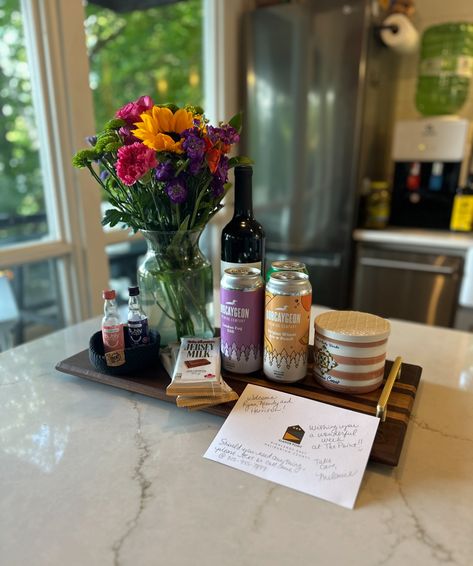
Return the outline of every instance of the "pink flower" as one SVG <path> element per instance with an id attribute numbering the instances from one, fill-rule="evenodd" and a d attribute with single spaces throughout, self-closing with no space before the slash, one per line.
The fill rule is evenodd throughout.
<path id="1" fill-rule="evenodd" d="M 115 115 L 116 117 L 124 120 L 131 125 L 135 123 L 140 121 L 140 115 L 146 111 L 153 107 L 154 103 L 150 96 L 143 96 L 133 102 L 128 103 L 118 110 Z"/>
<path id="2" fill-rule="evenodd" d="M 140 142 L 136 142 L 132 144 L 123 146 L 118 149 L 118 158 L 116 166 L 117 173 L 122 182 L 126 185 L 130 186 L 145 175 L 149 170 L 157 166 L 155 151 L 145 146 Z"/>

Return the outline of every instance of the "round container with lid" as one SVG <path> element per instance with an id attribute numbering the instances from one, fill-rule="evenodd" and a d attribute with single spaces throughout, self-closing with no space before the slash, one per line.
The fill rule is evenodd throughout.
<path id="1" fill-rule="evenodd" d="M 326 388 L 337 391 L 349 393 L 365 393 L 377 389 L 383 381 L 388 337 L 390 333 L 390 325 L 388 321 L 376 315 L 355 311 L 329 311 L 316 317 L 315 321 L 314 368 L 315 379 Z"/>

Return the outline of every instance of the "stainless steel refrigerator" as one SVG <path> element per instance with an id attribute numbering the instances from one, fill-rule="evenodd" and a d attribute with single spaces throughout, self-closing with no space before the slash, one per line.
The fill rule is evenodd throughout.
<path id="1" fill-rule="evenodd" d="M 313 0 L 308 2 L 286 3 L 260 8 L 249 13 L 245 21 L 243 38 L 245 83 L 244 104 L 245 111 L 243 149 L 255 161 L 253 193 L 255 216 L 263 225 L 267 238 L 267 266 L 271 260 L 289 258 L 303 261 L 308 266 L 315 302 L 334 308 L 346 308 L 350 305 L 352 273 L 352 231 L 356 223 L 358 196 L 363 178 L 386 177 L 388 171 L 396 61 L 376 37 L 375 23 L 383 16 L 372 12 L 374 3 L 368 0 Z"/>

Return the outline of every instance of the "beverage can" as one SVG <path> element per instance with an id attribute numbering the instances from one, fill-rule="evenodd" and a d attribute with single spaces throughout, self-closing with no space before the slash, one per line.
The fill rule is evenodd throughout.
<path id="1" fill-rule="evenodd" d="M 312 301 L 312 289 L 307 274 L 293 271 L 281 271 L 272 273 L 266 286 L 265 301 L 264 334 L 264 374 L 271 380 L 282 382 L 295 382 L 305 378 L 307 371 L 310 313 Z"/>
<path id="2" fill-rule="evenodd" d="M 221 301 L 221 343 L 222 365 L 224 369 L 232 372 L 246 374 L 262 369 L 263 320 L 264 300 L 264 283 L 259 269 L 252 267 L 235 267 L 226 269 L 222 278 L 220 295 Z"/>
<path id="3" fill-rule="evenodd" d="M 266 277 L 266 282 L 268 282 L 272 273 L 282 271 L 294 271 L 304 273 L 308 275 L 308 272 L 305 264 L 302 262 L 291 260 L 280 260 L 272 262 L 267 272 Z"/>

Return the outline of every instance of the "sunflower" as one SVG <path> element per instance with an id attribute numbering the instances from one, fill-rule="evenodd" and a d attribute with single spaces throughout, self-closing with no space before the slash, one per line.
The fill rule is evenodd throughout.
<path id="1" fill-rule="evenodd" d="M 169 108 L 154 106 L 151 109 L 140 115 L 142 121 L 135 123 L 136 129 L 131 131 L 135 137 L 142 141 L 144 145 L 156 151 L 166 151 L 178 153 L 183 153 L 182 147 L 181 133 L 185 130 L 193 127 L 193 121 L 194 117 L 193 113 L 183 109 L 179 109 L 173 114 Z"/>

